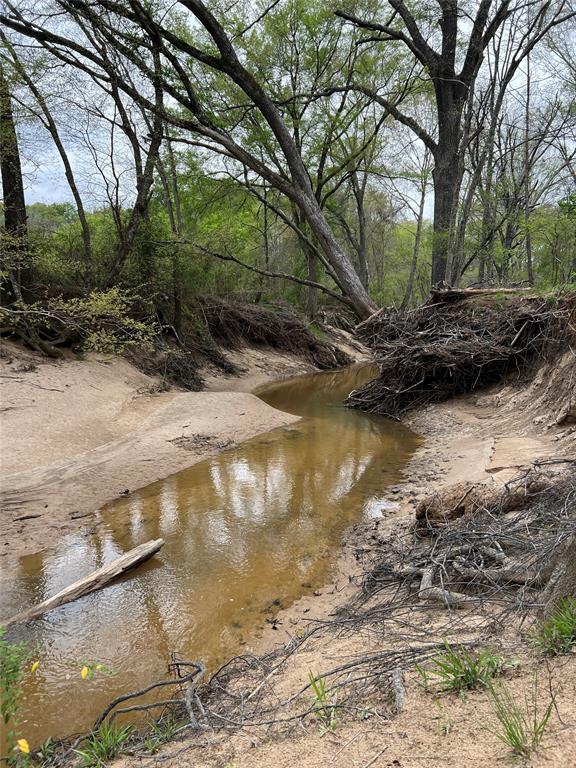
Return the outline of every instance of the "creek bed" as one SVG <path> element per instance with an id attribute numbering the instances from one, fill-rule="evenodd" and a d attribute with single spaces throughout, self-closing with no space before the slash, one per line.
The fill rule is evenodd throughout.
<path id="1" fill-rule="evenodd" d="M 400 479 L 402 471 L 419 442 L 417 436 L 395 422 L 343 408 L 341 402 L 350 391 L 374 375 L 369 366 L 354 366 L 337 372 L 308 375 L 265 386 L 254 393 L 271 406 L 301 416 L 301 421 L 255 438 L 100 508 L 91 531 L 65 536 L 56 548 L 21 558 L 2 600 L 3 617 L 40 601 L 148 539 L 163 537 L 166 545 L 156 557 L 105 589 L 55 610 L 28 625 L 10 629 L 10 640 L 24 639 L 40 648 L 40 668 L 25 680 L 24 713 L 18 734 L 37 747 L 47 736 L 58 737 L 89 729 L 106 704 L 115 696 L 165 677 L 172 650 L 187 659 L 202 659 L 211 671 L 233 655 L 249 650 L 256 643 L 265 621 L 300 597 L 313 591 L 327 581 L 345 529 L 359 519 L 380 515 L 387 501 L 386 488 Z M 82 679 L 80 669 L 97 663 L 105 666 L 90 679 Z"/>

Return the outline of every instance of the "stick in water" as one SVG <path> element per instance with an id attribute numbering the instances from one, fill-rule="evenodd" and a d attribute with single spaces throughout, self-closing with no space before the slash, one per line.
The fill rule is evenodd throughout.
<path id="1" fill-rule="evenodd" d="M 4 626 L 25 622 L 38 617 L 55 608 L 72 601 L 101 588 L 119 576 L 148 559 L 158 551 L 165 542 L 161 538 L 144 543 L 115 559 L 115 560 L 82 579 L 75 582 L 47 600 L 22 612 L 3 622 Z"/>

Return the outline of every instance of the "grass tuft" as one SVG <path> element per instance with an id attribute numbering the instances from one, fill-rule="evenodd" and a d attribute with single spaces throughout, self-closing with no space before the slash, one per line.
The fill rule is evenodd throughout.
<path id="1" fill-rule="evenodd" d="M 328 732 L 334 732 L 336 725 L 336 698 L 329 698 L 324 678 L 319 675 L 314 675 L 310 670 L 309 675 L 309 681 L 314 695 L 313 706 L 313 710 L 316 717 L 320 724 L 321 736 Z"/>
<path id="2" fill-rule="evenodd" d="M 516 701 L 508 688 L 502 684 L 498 686 L 490 685 L 489 689 L 496 718 L 496 723 L 487 727 L 489 731 L 510 748 L 516 756 L 528 757 L 538 748 L 551 717 L 554 701 L 550 700 L 543 711 L 539 713 L 537 680 L 535 676 L 533 686 L 530 695 L 526 695 L 523 707 Z"/>
<path id="3" fill-rule="evenodd" d="M 542 621 L 532 636 L 533 641 L 543 654 L 553 656 L 570 652 L 576 645 L 576 598 L 567 598 L 561 601 L 553 613 L 546 619 Z"/>
<path id="4" fill-rule="evenodd" d="M 98 730 L 87 737 L 83 744 L 83 748 L 74 751 L 82 758 L 85 768 L 102 768 L 110 760 L 116 756 L 132 732 L 132 726 L 126 726 L 118 728 L 104 724 Z"/>
<path id="5" fill-rule="evenodd" d="M 161 745 L 172 739 L 175 735 L 178 729 L 178 724 L 173 718 L 169 717 L 162 720 L 150 722 L 150 729 L 144 741 L 144 746 L 147 752 L 154 754 L 160 749 Z"/>
<path id="6" fill-rule="evenodd" d="M 446 641 L 445 651 L 432 659 L 429 666 L 425 668 L 420 665 L 416 667 L 424 685 L 427 689 L 432 688 L 438 692 L 456 692 L 488 686 L 492 678 L 501 672 L 506 665 L 505 659 L 501 656 L 494 654 L 491 649 L 487 648 L 476 651 L 471 651 L 460 645 L 452 646 Z"/>

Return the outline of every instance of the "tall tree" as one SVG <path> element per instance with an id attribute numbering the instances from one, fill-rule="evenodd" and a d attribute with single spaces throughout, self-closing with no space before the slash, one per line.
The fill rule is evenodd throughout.
<path id="1" fill-rule="evenodd" d="M 345 11 L 338 11 L 338 15 L 371 33 L 370 41 L 401 42 L 427 74 L 434 94 L 437 120 L 436 138 L 428 132 L 418 118 L 402 112 L 376 93 L 374 97 L 398 120 L 410 128 L 432 152 L 434 159 L 433 181 L 434 191 L 434 227 L 432 275 L 433 284 L 446 279 L 451 237 L 455 221 L 463 170 L 463 162 L 470 135 L 466 122 L 466 106 L 471 103 L 476 79 L 489 44 L 510 17 L 526 14 L 526 5 L 531 7 L 526 29 L 518 44 L 524 57 L 550 29 L 573 17 L 576 13 L 567 0 L 546 0 L 536 3 L 513 2 L 509 0 L 485 0 L 472 4 L 463 0 L 436 0 L 436 4 L 417 2 L 409 4 L 403 0 L 387 0 L 392 10 L 390 17 L 384 21 L 361 18 Z M 461 24 L 461 18 L 469 18 L 470 24 Z M 436 18 L 437 4 L 440 10 L 440 19 Z"/>
<path id="2" fill-rule="evenodd" d="M 0 168 L 3 192 L 3 204 L 5 239 L 3 251 L 7 257 L 4 267 L 10 276 L 11 285 L 8 286 L 8 292 L 12 299 L 21 299 L 21 290 L 29 287 L 29 272 L 27 266 L 27 219 L 24 190 L 19 145 L 14 120 L 9 82 L 4 68 L 0 61 Z"/>

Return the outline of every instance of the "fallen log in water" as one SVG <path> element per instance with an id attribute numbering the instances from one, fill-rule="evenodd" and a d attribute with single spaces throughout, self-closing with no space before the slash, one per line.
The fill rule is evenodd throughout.
<path id="1" fill-rule="evenodd" d="M 38 617 L 55 608 L 75 600 L 104 586 L 119 576 L 148 559 L 158 551 L 164 545 L 164 540 L 160 538 L 142 544 L 117 558 L 113 561 L 87 576 L 75 582 L 52 597 L 14 616 L 2 624 L 6 626 L 25 622 Z"/>

